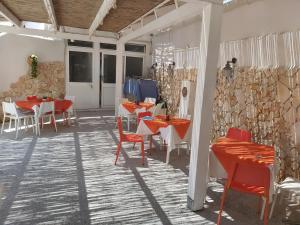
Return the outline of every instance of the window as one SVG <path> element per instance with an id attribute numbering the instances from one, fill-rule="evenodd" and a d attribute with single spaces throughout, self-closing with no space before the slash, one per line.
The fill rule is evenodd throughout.
<path id="1" fill-rule="evenodd" d="M 70 46 L 74 46 L 83 47 L 93 48 L 93 42 L 84 41 L 72 40 L 69 39 L 68 41 L 68 45 Z"/>
<path id="2" fill-rule="evenodd" d="M 116 44 L 104 43 L 100 43 L 100 47 L 101 49 L 105 49 L 116 50 Z"/>
<path id="3" fill-rule="evenodd" d="M 125 51 L 137 52 L 144 53 L 146 48 L 146 47 L 145 45 L 129 44 L 125 44 Z"/>
<path id="4" fill-rule="evenodd" d="M 92 81 L 92 53 L 86 52 L 82 52 L 70 51 L 69 54 L 69 81 L 72 82 L 86 82 L 91 83 Z"/>
<path id="5" fill-rule="evenodd" d="M 139 57 L 126 56 L 126 77 L 141 77 L 143 73 L 143 58 Z"/>

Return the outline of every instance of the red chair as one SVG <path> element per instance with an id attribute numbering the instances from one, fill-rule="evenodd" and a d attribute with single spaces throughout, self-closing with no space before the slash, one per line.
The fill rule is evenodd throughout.
<path id="1" fill-rule="evenodd" d="M 137 116 L 137 126 L 139 124 L 140 120 L 144 117 L 148 116 L 152 116 L 152 113 L 149 111 L 145 111 L 147 112 L 139 112 Z"/>
<path id="2" fill-rule="evenodd" d="M 228 176 L 228 179 L 224 187 L 224 191 L 222 196 L 219 214 L 218 218 L 217 225 L 220 225 L 221 221 L 222 213 L 227 192 L 230 188 L 236 191 L 259 196 L 265 198 L 264 218 L 264 225 L 268 224 L 269 199 L 270 179 L 270 171 L 268 167 L 264 165 L 256 164 L 245 161 L 243 162 L 239 162 L 234 164 L 231 171 Z"/>
<path id="3" fill-rule="evenodd" d="M 135 134 L 124 134 L 123 129 L 121 116 L 117 118 L 117 122 L 118 130 L 119 130 L 120 140 L 118 145 L 116 154 L 115 165 L 116 165 L 121 149 L 122 145 L 122 142 L 139 143 L 141 143 L 142 162 L 143 166 L 144 164 L 144 140 L 143 136 Z"/>
<path id="4" fill-rule="evenodd" d="M 251 133 L 249 131 L 243 130 L 236 128 L 229 128 L 226 135 L 227 138 L 230 138 L 245 142 L 251 142 Z"/>
<path id="5" fill-rule="evenodd" d="M 34 96 L 27 96 L 27 100 L 29 101 L 38 100 L 37 96 L 33 95 Z"/>

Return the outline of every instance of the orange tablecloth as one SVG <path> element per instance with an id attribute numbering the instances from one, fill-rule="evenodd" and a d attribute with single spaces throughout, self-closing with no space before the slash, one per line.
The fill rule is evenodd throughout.
<path id="1" fill-rule="evenodd" d="M 190 125 L 191 120 L 176 118 L 172 118 L 168 121 L 165 120 L 163 116 L 158 116 L 153 120 L 144 120 L 144 122 L 147 126 L 153 133 L 157 133 L 160 127 L 161 128 L 166 127 L 170 125 L 174 126 L 175 129 L 181 139 L 183 139 Z"/>
<path id="2" fill-rule="evenodd" d="M 153 106 L 155 105 L 152 103 L 150 103 L 140 102 L 138 106 L 136 103 L 132 102 L 125 102 L 121 104 L 123 105 L 122 106 L 127 109 L 130 113 L 134 113 L 136 109 L 142 108 L 146 108 L 146 110 L 148 110 Z"/>
<path id="3" fill-rule="evenodd" d="M 36 105 L 40 106 L 39 105 L 44 101 L 40 99 L 36 100 L 32 100 L 16 101 L 16 105 L 21 108 L 27 110 L 32 110 L 32 107 Z M 72 101 L 68 100 L 54 100 L 55 107 L 55 111 L 58 112 L 64 112 L 72 105 Z"/>
<path id="4" fill-rule="evenodd" d="M 268 167 L 269 168 L 273 167 L 275 155 L 274 148 L 271 146 L 262 145 L 250 142 L 241 142 L 233 139 L 227 138 L 220 138 L 212 146 L 212 150 L 226 171 L 229 177 L 233 175 L 234 168 L 239 164 L 248 166 L 236 167 L 242 169 L 234 172 L 237 173 L 238 179 L 243 180 L 244 182 L 256 185 L 262 184 L 271 179 L 270 176 L 266 177 L 260 172 L 260 168 Z"/>

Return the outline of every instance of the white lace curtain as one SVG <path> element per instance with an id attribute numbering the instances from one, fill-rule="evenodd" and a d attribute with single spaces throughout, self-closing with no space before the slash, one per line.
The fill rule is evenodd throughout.
<path id="1" fill-rule="evenodd" d="M 262 36 L 248 38 L 240 40 L 224 42 L 220 44 L 220 51 L 218 67 L 221 68 L 225 66 L 226 62 L 234 57 L 238 58 L 238 65 L 242 67 L 261 68 L 259 69 L 270 68 L 277 68 L 280 66 L 284 66 L 291 69 L 300 67 L 300 31 L 295 32 L 287 32 L 279 34 L 270 34 Z M 199 48 L 189 48 L 185 49 L 173 49 L 174 54 L 170 54 L 171 58 L 168 60 L 174 60 L 176 64 L 176 68 L 198 68 L 199 60 Z"/>

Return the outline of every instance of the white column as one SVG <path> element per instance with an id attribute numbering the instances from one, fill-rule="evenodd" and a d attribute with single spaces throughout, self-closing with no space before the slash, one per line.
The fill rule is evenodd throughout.
<path id="1" fill-rule="evenodd" d="M 123 78 L 123 63 L 124 47 L 124 43 L 120 42 L 117 43 L 116 68 L 116 76 L 115 95 L 115 115 L 118 115 L 118 112 L 119 100 L 122 96 Z"/>
<path id="2" fill-rule="evenodd" d="M 220 38 L 222 18 L 223 9 L 223 5 L 219 4 L 212 4 L 210 3 L 204 7 L 202 15 L 202 23 L 200 47 L 200 60 L 197 78 L 194 112 L 193 130 L 192 135 L 189 177 L 188 198 L 188 207 L 194 211 L 202 209 L 205 201 L 207 184 L 208 164 L 209 153 L 210 135 L 212 120 L 212 109 L 216 83 L 217 68 L 219 52 Z"/>

